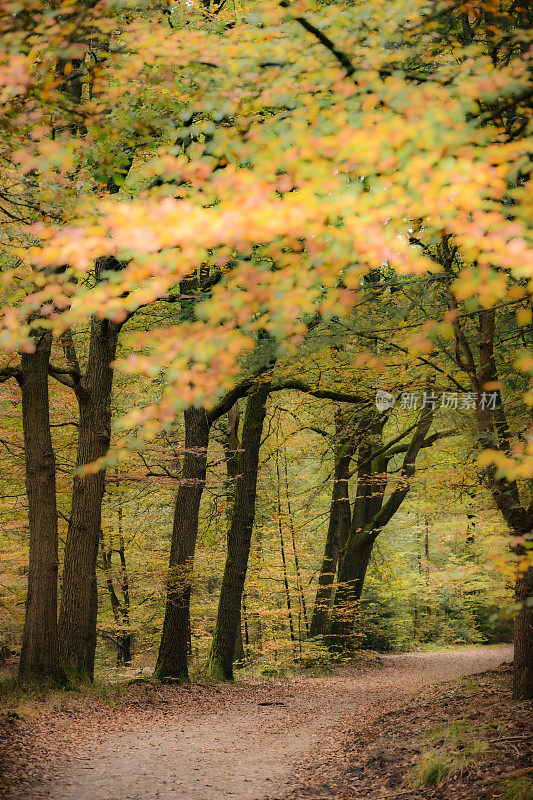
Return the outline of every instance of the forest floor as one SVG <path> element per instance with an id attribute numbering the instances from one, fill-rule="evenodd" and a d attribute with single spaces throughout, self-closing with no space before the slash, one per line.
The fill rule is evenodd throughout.
<path id="1" fill-rule="evenodd" d="M 440 744 L 435 738 L 425 743 L 428 730 L 459 720 L 465 730 L 489 741 L 476 756 L 479 769 L 484 758 L 492 781 L 505 772 L 521 787 L 529 780 L 527 738 L 531 733 L 531 703 L 511 704 L 509 667 L 499 665 L 512 659 L 512 648 L 500 646 L 457 651 L 390 655 L 340 667 L 327 676 L 243 681 L 230 685 L 154 686 L 148 683 L 135 685 L 105 701 L 64 692 L 61 703 L 27 721 L 12 716 L 0 723 L 0 773 L 4 771 L 4 796 L 14 800 L 44 798 L 84 800 L 261 800 L 308 798 L 392 799 L 504 797 L 503 793 L 484 794 L 488 775 L 463 765 L 463 775 L 441 789 L 410 789 L 404 779 L 426 748 Z M 457 730 L 450 740 L 460 753 L 465 747 Z M 466 793 L 455 792 L 462 780 Z M 518 794 L 510 800 L 522 800 L 526 795 Z M 480 673 L 475 679 L 456 680 Z"/>

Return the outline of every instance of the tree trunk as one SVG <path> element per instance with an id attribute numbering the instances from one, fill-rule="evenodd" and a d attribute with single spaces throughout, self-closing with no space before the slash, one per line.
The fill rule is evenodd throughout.
<path id="1" fill-rule="evenodd" d="M 122 502 L 120 502 L 118 510 L 119 546 L 119 555 L 121 567 L 121 574 L 122 616 L 123 624 L 126 629 L 121 636 L 119 642 L 117 660 L 126 665 L 132 664 L 132 655 L 133 633 L 129 629 L 131 624 L 130 619 L 130 592 L 129 579 L 126 562 L 125 551 L 125 543 L 123 534 L 122 523 L 123 512 L 122 509 Z"/>
<path id="2" fill-rule="evenodd" d="M 526 572 L 519 575 L 516 584 L 515 592 L 516 602 L 521 606 L 515 621 L 514 652 L 514 670 L 513 697 L 516 701 L 533 699 L 533 606 L 527 603 L 533 595 L 533 568 L 530 567 Z"/>
<path id="3" fill-rule="evenodd" d="M 105 470 L 74 477 L 71 513 L 65 548 L 62 595 L 59 619 L 59 637 L 62 666 L 69 678 L 93 679 L 96 643 L 97 603 L 96 565 L 101 517 L 102 501 L 105 489 Z M 110 448 L 111 402 L 113 374 L 111 364 L 115 356 L 120 327 L 106 320 L 94 319 L 92 323 L 87 368 L 82 384 L 82 391 L 78 391 L 79 417 L 77 467 L 81 467 L 105 456 Z"/>
<path id="4" fill-rule="evenodd" d="M 242 633 L 242 608 L 239 617 L 239 622 L 237 628 L 237 633 L 234 654 L 234 662 L 244 662 L 246 655 L 244 648 L 244 645 Z"/>
<path id="5" fill-rule="evenodd" d="M 58 533 L 56 499 L 56 470 L 50 430 L 49 409 L 48 370 L 52 340 L 52 333 L 39 330 L 36 334 L 36 348 L 34 352 L 22 354 L 20 382 L 22 395 L 22 408 L 30 540 L 28 586 L 19 675 L 24 678 L 29 677 L 57 680 L 59 674 L 58 659 L 57 603 L 58 555 Z"/>
<path id="6" fill-rule="evenodd" d="M 287 565 L 283 532 L 282 510 L 281 503 L 281 484 L 279 464 L 279 429 L 278 427 L 276 458 L 277 494 L 277 507 L 278 527 L 280 539 L 280 548 L 282 563 L 282 571 L 285 593 L 289 626 L 289 630 L 291 642 L 295 643 L 296 639 L 293 618 L 292 606 L 290 590 L 288 578 Z"/>
<path id="7" fill-rule="evenodd" d="M 351 513 L 348 484 L 350 463 L 352 452 L 345 454 L 341 452 L 336 461 L 334 472 L 328 531 L 324 551 L 309 633 L 311 637 L 322 635 L 326 633 L 328 622 L 330 604 L 335 574 L 339 557 L 345 545 L 349 534 L 351 519 Z"/>
<path id="8" fill-rule="evenodd" d="M 533 568 L 529 567 L 527 571 L 518 574 L 515 585 L 515 602 L 519 608 L 514 624 L 514 655 L 513 700 L 533 700 Z M 533 500 L 526 510 L 518 502 L 518 491 L 515 482 L 507 482 L 496 479 L 494 467 L 489 467 L 487 471 L 491 485 L 493 499 L 513 534 L 523 540 L 527 539 L 531 540 L 533 519 Z M 519 557 L 526 553 L 523 543 L 511 547 Z"/>
<path id="9" fill-rule="evenodd" d="M 207 463 L 207 451 L 209 440 L 209 424 L 204 409 L 191 408 L 185 410 L 185 450 L 181 480 L 176 498 L 167 584 L 167 595 L 162 635 L 154 677 L 160 680 L 172 678 L 187 682 L 189 678 L 187 660 L 189 632 L 191 581 L 195 549 L 198 531 L 200 503 L 206 479 Z"/>
<path id="10" fill-rule="evenodd" d="M 216 623 L 207 666 L 208 674 L 215 678 L 229 680 L 233 680 L 233 659 L 238 626 L 240 619 L 241 603 L 246 574 L 254 520 L 260 445 L 269 389 L 269 384 L 262 384 L 249 395 L 246 406 L 239 459 L 239 468 L 236 482 L 235 499 L 231 524 L 228 533 L 228 549 L 221 589 Z"/>
<path id="11" fill-rule="evenodd" d="M 112 540 L 106 549 L 103 532 L 100 530 L 100 544 L 103 568 L 106 580 L 106 585 L 110 599 L 111 606 L 116 625 L 116 635 L 106 634 L 107 638 L 111 639 L 116 643 L 117 649 L 116 666 L 131 664 L 133 635 L 130 629 L 130 609 L 129 582 L 126 564 L 124 538 L 122 532 L 122 507 L 119 505 L 119 547 L 118 551 L 121 565 L 120 572 L 120 582 L 122 598 L 122 604 L 115 590 L 112 571 Z"/>
<path id="12" fill-rule="evenodd" d="M 334 614 L 331 627 L 328 636 L 328 644 L 334 649 L 349 650 L 353 649 L 354 637 L 354 626 L 357 603 L 361 597 L 374 543 L 377 537 L 376 533 L 364 528 L 350 537 L 339 569 L 338 582 L 334 604 Z"/>
<path id="13" fill-rule="evenodd" d="M 291 539 L 296 577 L 296 588 L 298 595 L 300 610 L 304 623 L 304 633 L 306 639 L 309 634 L 309 627 L 306 603 L 305 594 L 301 574 L 294 526 L 294 522 L 291 505 L 289 485 L 286 446 L 284 448 L 284 469 L 285 485 L 288 520 L 291 535 Z M 301 651 L 301 641 L 302 637 L 299 631 L 300 647 Z"/>
<path id="14" fill-rule="evenodd" d="M 257 611 L 246 612 L 247 618 L 246 626 L 247 632 L 247 645 L 253 654 L 260 654 L 263 650 L 263 634 L 262 615 Z M 251 569 L 259 575 L 263 566 L 263 546 L 262 541 L 263 531 L 261 526 L 255 526 L 253 534 L 251 553 Z M 252 607 L 261 604 L 262 599 L 259 590 L 251 584 L 249 593 L 246 593 L 246 608 Z M 248 602 L 248 597 L 251 602 Z"/>
<path id="15" fill-rule="evenodd" d="M 371 508 L 375 502 L 372 496 L 372 473 L 371 450 L 369 442 L 365 441 L 360 445 L 358 457 L 359 461 L 357 473 L 357 489 L 349 531 L 343 542 L 342 555 L 339 561 L 338 574 L 338 583 L 334 600 L 333 614 L 327 637 L 327 644 L 334 649 L 352 649 L 356 607 L 356 603 L 360 598 L 374 540 L 366 526 L 370 522 Z"/>
<path id="16" fill-rule="evenodd" d="M 496 325 L 496 309 L 490 308 L 479 312 L 479 339 L 477 343 L 480 364 L 476 364 L 475 352 L 467 338 L 459 316 L 453 322 L 456 344 L 455 355 L 458 366 L 467 373 L 473 390 L 479 397 L 487 385 L 500 383 L 494 349 Z M 520 608 L 515 624 L 514 646 L 515 650 L 513 696 L 515 700 L 533 699 L 533 610 L 530 604 L 533 594 L 533 581 L 530 568 L 527 574 L 517 577 L 515 599 Z M 495 465 L 491 463 L 484 472 L 495 504 L 514 536 L 531 538 L 533 524 L 533 499 L 523 506 L 516 481 L 499 477 Z M 507 456 L 511 455 L 511 433 L 501 393 L 498 389 L 494 408 L 478 403 L 475 408 L 479 443 L 486 450 L 496 449 Z M 459 308 L 455 295 L 450 291 L 450 305 L 455 311 Z M 519 556 L 523 544 L 511 547 Z"/>
<path id="17" fill-rule="evenodd" d="M 355 620 L 357 604 L 361 597 L 368 566 L 375 540 L 396 513 L 410 490 L 410 481 L 416 470 L 416 459 L 431 425 L 434 414 L 433 410 L 423 410 L 412 438 L 407 448 L 402 467 L 402 479 L 384 504 L 384 499 L 387 483 L 387 471 L 390 455 L 382 454 L 372 459 L 372 452 L 380 452 L 382 448 L 382 438 L 383 422 L 379 420 L 375 429 L 378 440 L 373 444 L 365 443 L 360 450 L 357 497 L 355 501 L 350 534 L 339 569 L 338 588 L 335 596 L 333 617 L 328 636 L 328 644 L 335 649 L 353 650 Z"/>
<path id="18" fill-rule="evenodd" d="M 282 573 L 287 607 L 287 611 L 289 627 L 289 631 L 291 642 L 296 643 L 296 638 L 293 619 L 292 605 L 290 590 L 288 579 L 287 566 L 286 560 L 284 539 L 281 521 L 279 523 L 280 547 L 282 562 Z"/>
<path id="19" fill-rule="evenodd" d="M 243 649 L 245 656 L 250 643 L 246 603 L 246 596 L 243 591 L 241 613 L 241 621 L 243 625 L 244 631 L 244 640 L 242 634 L 242 628 L 241 631 L 241 638 L 243 645 Z"/>
<path id="20" fill-rule="evenodd" d="M 235 495 L 235 483 L 239 466 L 238 457 L 240 446 L 239 432 L 240 416 L 239 405 L 237 401 L 228 412 L 225 434 L 223 442 L 226 464 L 227 475 L 226 484 L 226 515 L 227 523 L 231 524 L 232 513 Z M 242 608 L 237 629 L 237 636 L 234 657 L 234 662 L 243 662 L 246 657 L 243 640 L 242 631 Z"/>
<path id="21" fill-rule="evenodd" d="M 238 474 L 240 441 L 239 436 L 240 413 L 238 403 L 235 403 L 228 412 L 227 417 L 227 423 L 223 443 L 227 474 L 226 485 L 226 516 L 228 524 L 231 523 L 233 504 L 235 495 L 235 482 Z"/>
<path id="22" fill-rule="evenodd" d="M 130 666 L 132 662 L 132 640 L 133 638 L 131 633 L 127 633 L 120 637 L 117 643 L 117 665 L 121 665 Z"/>

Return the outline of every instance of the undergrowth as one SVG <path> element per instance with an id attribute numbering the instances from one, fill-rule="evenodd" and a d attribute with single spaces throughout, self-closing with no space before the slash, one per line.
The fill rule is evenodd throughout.
<path id="1" fill-rule="evenodd" d="M 502 800 L 533 800 L 533 780 L 528 777 L 523 777 L 505 781 L 504 786 L 504 793 L 502 796 Z"/>
<path id="2" fill-rule="evenodd" d="M 407 779 L 412 787 L 426 786 L 436 787 L 455 776 L 461 776 L 466 770 L 476 766 L 477 761 L 488 751 L 488 744 L 475 738 L 469 730 L 465 721 L 454 721 L 451 725 L 437 728 L 427 733 L 424 740 L 426 744 L 430 746 L 423 750 L 417 762 L 411 770 Z"/>
<path id="3" fill-rule="evenodd" d="M 80 681 L 74 685 L 66 686 L 56 686 L 36 680 L 21 680 L 16 676 L 3 672 L 0 676 L 0 719 L 30 719 L 46 711 L 56 711 L 60 713 L 71 713 L 80 708 L 87 703 L 96 701 L 112 707 L 118 704 L 128 690 L 128 683 L 112 683 L 96 679 L 94 682 Z"/>

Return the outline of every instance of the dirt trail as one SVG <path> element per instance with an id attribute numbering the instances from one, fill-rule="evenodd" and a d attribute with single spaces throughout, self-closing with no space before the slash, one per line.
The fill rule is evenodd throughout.
<path id="1" fill-rule="evenodd" d="M 324 741 L 331 743 L 336 731 L 355 723 L 364 726 L 402 703 L 422 687 L 490 669 L 512 659 L 512 648 L 499 646 L 460 651 L 383 656 L 381 664 L 365 670 L 347 666 L 328 677 L 258 682 L 204 689 L 205 694 L 194 702 L 194 691 L 186 702 L 163 700 L 163 710 L 130 712 L 127 719 L 116 715 L 96 731 L 83 729 L 83 720 L 74 720 L 71 730 L 74 740 L 70 763 L 63 763 L 60 756 L 47 780 L 22 798 L 52 797 L 56 800 L 230 800 L 263 800 L 281 797 L 291 784 L 291 777 L 302 763 L 312 761 Z"/>

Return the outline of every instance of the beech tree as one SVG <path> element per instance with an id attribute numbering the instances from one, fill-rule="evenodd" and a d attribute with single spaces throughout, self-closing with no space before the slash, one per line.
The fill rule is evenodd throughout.
<path id="1" fill-rule="evenodd" d="M 496 310 L 490 307 L 477 313 L 475 339 L 470 338 L 466 325 L 459 315 L 454 316 L 455 355 L 459 366 L 468 376 L 474 393 L 480 398 L 488 387 L 497 387 L 494 408 L 487 404 L 477 404 L 476 409 L 476 422 L 480 445 L 485 450 L 481 458 L 484 465 L 483 478 L 486 482 L 495 503 L 513 535 L 510 546 L 521 560 L 516 582 L 516 601 L 519 607 L 515 625 L 514 698 L 519 699 L 530 698 L 533 693 L 533 606 L 531 602 L 533 591 L 533 568 L 528 562 L 526 550 L 533 526 L 533 499 L 519 480 L 524 473 L 514 465 L 509 468 L 512 457 L 512 434 L 502 390 L 503 385 L 495 354 Z M 458 306 L 451 298 L 456 311 Z"/>
<path id="2" fill-rule="evenodd" d="M 48 368 L 52 339 L 51 332 L 36 329 L 34 351 L 22 354 L 20 368 L 13 374 L 21 388 L 30 538 L 30 562 L 20 666 L 20 674 L 25 677 L 59 679 L 57 616 L 58 533 L 57 528 L 55 458 L 50 434 L 48 381 Z"/>
<path id="3" fill-rule="evenodd" d="M 269 390 L 269 384 L 265 382 L 252 390 L 248 398 L 244 417 L 240 452 L 238 458 L 238 472 L 231 523 L 228 533 L 228 550 L 220 594 L 217 619 L 207 666 L 209 675 L 230 680 L 233 676 L 234 649 L 237 638 L 237 628 L 240 623 L 241 605 L 254 520 L 259 452 Z"/>
<path id="4" fill-rule="evenodd" d="M 339 558 L 343 551 L 350 526 L 352 512 L 351 508 L 349 490 L 350 466 L 356 447 L 356 439 L 353 427 L 347 424 L 346 415 L 339 409 L 335 416 L 334 465 L 332 481 L 332 489 L 328 528 L 318 580 L 318 584 L 310 627 L 310 636 L 325 635 L 328 622 L 329 610 Z"/>
<path id="5" fill-rule="evenodd" d="M 359 454 L 357 489 L 349 532 L 345 541 L 338 572 L 338 586 L 335 592 L 333 618 L 328 634 L 330 641 L 337 646 L 349 647 L 354 625 L 356 601 L 360 599 L 373 545 L 377 537 L 392 518 L 409 492 L 409 482 L 415 472 L 417 456 L 423 446 L 433 419 L 432 408 L 423 409 L 411 440 L 407 446 L 400 473 L 400 481 L 385 501 L 387 481 L 386 473 L 389 459 L 386 448 L 380 448 L 386 453 L 372 453 L 372 439 L 376 434 L 381 439 L 384 421 L 379 419 L 370 423 L 367 435 L 363 439 Z"/>

